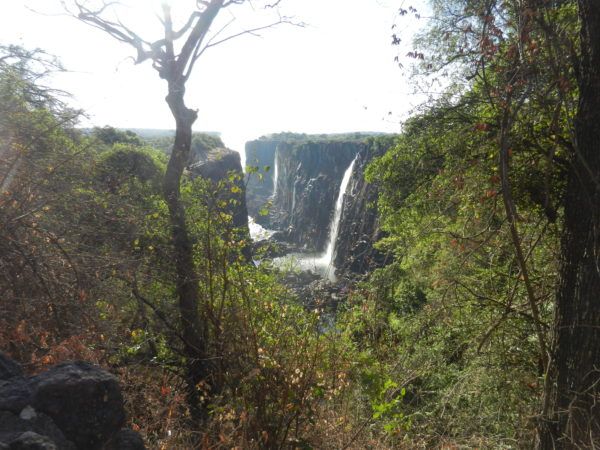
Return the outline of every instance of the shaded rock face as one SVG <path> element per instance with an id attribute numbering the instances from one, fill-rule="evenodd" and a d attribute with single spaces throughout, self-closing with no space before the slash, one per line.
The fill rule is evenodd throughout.
<path id="1" fill-rule="evenodd" d="M 223 182 L 230 189 L 221 189 L 224 199 L 229 200 L 234 200 L 234 202 L 228 202 L 231 206 L 230 212 L 233 218 L 233 226 L 240 227 L 248 229 L 248 212 L 246 204 L 246 198 L 244 178 L 239 152 L 225 148 L 215 148 L 201 155 L 198 155 L 198 159 L 188 167 L 193 176 L 199 176 L 211 182 L 215 187 L 219 182 Z M 232 191 L 233 185 L 237 188 Z"/>
<path id="2" fill-rule="evenodd" d="M 3 354 L 0 353 L 0 380 L 7 380 L 14 377 L 21 377 L 23 374 L 20 366 L 15 362 Z"/>
<path id="3" fill-rule="evenodd" d="M 226 148 L 214 148 L 202 153 L 196 154 L 196 160 L 189 167 L 190 173 L 194 176 L 201 177 L 209 182 L 213 196 L 207 200 L 211 208 L 222 209 L 218 204 L 224 202 L 226 205 L 223 211 L 232 216 L 232 224 L 236 234 L 233 238 L 238 241 L 244 240 L 250 243 L 248 223 L 248 212 L 246 202 L 246 188 L 239 153 Z M 251 258 L 249 245 L 244 251 L 246 258 Z"/>
<path id="4" fill-rule="evenodd" d="M 279 146 L 278 170 L 279 174 L 277 183 L 271 220 L 276 229 L 286 230 L 289 241 L 304 249 L 319 252 L 325 250 L 330 227 L 341 183 L 345 172 L 355 157 L 364 147 L 363 142 L 329 142 L 325 141 L 296 144 L 283 144 Z"/>
<path id="5" fill-rule="evenodd" d="M 57 450 L 58 448 L 52 440 L 45 436 L 40 435 L 34 432 L 26 431 L 10 442 L 9 450 Z"/>
<path id="6" fill-rule="evenodd" d="M 125 421 L 125 414 L 121 392 L 117 379 L 111 374 L 86 362 L 73 362 L 57 365 L 42 373 L 32 377 L 25 377 L 21 374 L 0 381 L 0 448 L 21 449 L 95 450 L 104 448 L 108 442 L 114 441 Z M 0 361 L 11 361 L 4 356 L 0 354 Z"/>
<path id="7" fill-rule="evenodd" d="M 41 445 L 43 441 L 48 448 L 65 449 L 76 449 L 75 445 L 67 439 L 50 417 L 42 413 L 37 412 L 31 407 L 24 411 L 31 411 L 27 414 L 16 415 L 7 411 L 0 411 L 0 442 L 4 442 L 10 445 L 8 448 L 47 448 Z M 35 447 L 31 441 L 36 442 L 39 447 Z M 23 444 L 30 441 L 30 446 L 28 447 Z"/>
<path id="8" fill-rule="evenodd" d="M 259 167 L 266 166 L 273 167 L 267 172 L 263 172 L 264 178 L 262 182 L 256 177 L 248 182 L 248 202 L 250 214 L 259 210 L 269 200 L 272 204 L 268 217 L 257 216 L 255 220 L 268 228 L 282 231 L 286 240 L 305 250 L 319 252 L 324 250 L 329 232 L 329 228 L 343 175 L 354 158 L 365 146 L 363 141 L 354 141 L 322 140 L 290 142 L 286 141 L 263 139 L 246 144 L 247 161 L 259 161 Z M 275 173 L 277 178 L 274 184 Z"/>
<path id="9" fill-rule="evenodd" d="M 246 195 L 249 215 L 259 220 L 259 211 L 266 202 L 269 201 L 274 191 L 274 169 L 275 153 L 277 146 L 283 141 L 276 139 L 262 139 L 245 143 L 246 164 L 257 168 L 258 172 L 250 175 L 247 182 L 247 190 Z M 265 170 L 266 166 L 270 169 Z"/>
<path id="10" fill-rule="evenodd" d="M 347 188 L 339 228 L 338 238 L 335 245 L 334 266 L 340 271 L 363 273 L 386 264 L 386 255 L 372 247 L 383 236 L 379 224 L 379 217 L 377 211 L 378 188 L 376 183 L 368 183 L 365 179 L 365 170 L 372 159 L 383 155 L 393 144 L 395 138 L 388 136 L 370 140 L 363 151 L 358 155 L 349 184 Z"/>

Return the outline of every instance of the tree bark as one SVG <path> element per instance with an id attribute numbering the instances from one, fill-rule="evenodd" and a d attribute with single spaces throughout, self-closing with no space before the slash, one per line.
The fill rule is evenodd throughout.
<path id="1" fill-rule="evenodd" d="M 578 78 L 580 95 L 575 127 L 576 145 L 569 173 L 565 202 L 565 210 L 560 277 L 556 301 L 553 348 L 553 362 L 545 392 L 546 399 L 539 431 L 538 447 L 542 449 L 600 448 L 600 2 L 596 0 L 579 0 L 581 55 Z"/>
<path id="2" fill-rule="evenodd" d="M 166 100 L 175 119 L 176 125 L 175 140 L 164 179 L 163 196 L 168 206 L 175 257 L 176 285 L 184 344 L 184 352 L 187 358 L 188 403 L 195 418 L 204 418 L 205 412 L 200 397 L 199 387 L 207 389 L 207 385 L 199 386 L 200 383 L 206 383 L 210 373 L 207 361 L 207 345 L 204 336 L 203 323 L 200 319 L 199 304 L 199 291 L 196 267 L 193 255 L 193 245 L 190 238 L 186 222 L 185 208 L 181 200 L 180 186 L 183 173 L 189 158 L 192 136 L 192 125 L 197 117 L 197 112 L 186 107 L 184 100 L 185 87 L 183 83 L 169 80 L 169 90 Z"/>

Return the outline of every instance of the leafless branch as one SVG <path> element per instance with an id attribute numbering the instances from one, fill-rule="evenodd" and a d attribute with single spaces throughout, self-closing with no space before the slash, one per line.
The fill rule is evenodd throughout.
<path id="1" fill-rule="evenodd" d="M 79 11 L 76 17 L 80 20 L 107 33 L 119 41 L 125 43 L 129 44 L 135 48 L 138 53 L 136 63 L 140 63 L 151 57 L 151 53 L 145 48 L 144 44 L 149 44 L 138 35 L 122 24 L 113 22 L 100 16 L 105 9 L 113 3 L 104 3 L 104 6 L 97 11 L 92 11 L 85 7 L 77 0 L 75 4 Z"/>
<path id="2" fill-rule="evenodd" d="M 288 24 L 301 27 L 305 27 L 305 24 L 300 22 L 293 22 L 289 17 L 280 17 L 278 20 L 269 24 L 249 29 L 236 33 L 219 40 L 214 40 L 223 30 L 225 27 L 217 33 L 213 35 L 206 45 L 198 49 L 195 53 L 188 71 L 188 77 L 191 72 L 191 69 L 198 58 L 208 49 L 224 43 L 230 40 L 246 35 L 250 35 L 260 37 L 259 31 L 271 28 L 281 24 Z"/>
<path id="3" fill-rule="evenodd" d="M 245 0 L 228 0 L 230 1 L 226 1 L 223 6 L 224 8 L 229 6 L 232 5 L 236 4 L 240 4 L 244 3 Z"/>
<path id="4" fill-rule="evenodd" d="M 194 11 L 190 16 L 187 23 L 178 31 L 173 33 L 173 35 L 174 39 L 178 39 L 182 37 L 192 26 L 195 20 L 201 17 L 201 13 L 198 11 Z"/>
<path id="5" fill-rule="evenodd" d="M 278 6 L 281 2 L 283 0 L 276 0 L 275 2 L 265 5 L 265 8 L 274 8 Z"/>
<path id="6" fill-rule="evenodd" d="M 201 45 L 208 32 L 211 25 L 220 10 L 223 6 L 224 0 L 211 0 L 202 13 L 185 42 L 177 58 L 175 70 L 182 76 L 186 72 L 188 77 L 191 72 L 191 67 L 187 69 L 188 65 L 192 66 L 193 64 L 192 60 L 194 52 L 197 46 Z M 185 76 L 183 80 L 187 79 Z"/>

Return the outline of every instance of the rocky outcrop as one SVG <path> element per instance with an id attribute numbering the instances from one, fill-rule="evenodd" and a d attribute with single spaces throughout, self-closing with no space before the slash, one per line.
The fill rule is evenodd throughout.
<path id="1" fill-rule="evenodd" d="M 213 148 L 197 154 L 197 160 L 189 166 L 190 173 L 194 176 L 201 177 L 209 182 L 209 194 L 206 199 L 207 206 L 215 211 L 221 211 L 231 216 L 231 227 L 234 234 L 233 239 L 238 242 L 243 240 L 249 243 L 243 250 L 244 256 L 250 261 L 251 255 L 248 221 L 248 212 L 246 204 L 246 188 L 239 153 L 226 148 Z"/>
<path id="2" fill-rule="evenodd" d="M 188 167 L 193 176 L 199 176 L 211 182 L 211 185 L 219 190 L 219 200 L 226 200 L 228 204 L 228 211 L 232 217 L 232 223 L 234 227 L 240 227 L 248 229 L 248 212 L 246 204 L 246 197 L 244 180 L 244 176 L 239 153 L 227 148 L 213 148 L 205 153 L 201 154 L 197 160 Z M 223 186 L 218 186 L 220 182 Z"/>
<path id="3" fill-rule="evenodd" d="M 60 364 L 32 377 L 24 377 L 19 366 L 4 355 L 0 354 L 0 367 L 10 369 L 1 371 L 0 390 L 0 448 L 19 449 L 93 450 L 107 448 L 120 448 L 145 449 L 143 442 L 137 433 L 130 430 L 126 432 L 121 429 L 125 422 L 125 414 L 123 400 L 117 378 L 111 374 L 93 365 L 83 362 L 72 362 Z M 114 442 L 124 434 L 128 437 L 128 442 L 135 442 L 137 446 L 123 447 L 115 447 Z"/>
<path id="4" fill-rule="evenodd" d="M 283 140 L 275 138 L 262 138 L 258 140 L 247 142 L 245 145 L 246 165 L 251 168 L 248 175 L 247 188 L 246 195 L 249 215 L 253 217 L 257 220 L 260 220 L 260 216 L 259 211 L 271 198 L 274 191 L 274 174 L 275 152 L 277 147 Z"/>

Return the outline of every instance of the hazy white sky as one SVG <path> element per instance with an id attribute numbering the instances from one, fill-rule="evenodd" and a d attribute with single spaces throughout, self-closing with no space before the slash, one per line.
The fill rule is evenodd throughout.
<path id="1" fill-rule="evenodd" d="M 194 129 L 220 131 L 228 147 L 241 150 L 244 142 L 267 133 L 285 131 L 320 133 L 355 131 L 399 131 L 399 122 L 418 101 L 393 59 L 399 49 L 391 46 L 391 26 L 396 20 L 396 12 L 403 0 L 283 0 L 281 11 L 308 25 L 302 28 L 284 25 L 261 33 L 261 37 L 245 36 L 211 49 L 200 59 L 188 84 L 187 105 L 200 111 Z M 173 128 L 173 120 L 164 100 L 166 86 L 147 62 L 137 66 L 128 57 L 134 53 L 127 45 L 118 43 L 104 33 L 64 16 L 45 16 L 34 13 L 29 8 L 49 13 L 61 11 L 59 0 L 0 0 L 0 42 L 41 48 L 59 57 L 70 72 L 54 78 L 55 86 L 73 93 L 75 105 L 88 112 L 90 119 L 85 125 L 149 128 Z M 149 39 L 160 38 L 158 20 L 133 8 L 120 16 L 124 23 L 132 23 Z M 254 13 L 246 7 L 230 9 L 238 19 L 230 30 L 234 32 L 251 21 L 269 21 L 268 17 Z M 149 11 L 158 5 L 158 0 L 133 0 L 138 6 Z M 174 12 L 196 3 L 191 0 L 172 0 Z M 229 20 L 230 12 L 220 19 Z"/>

